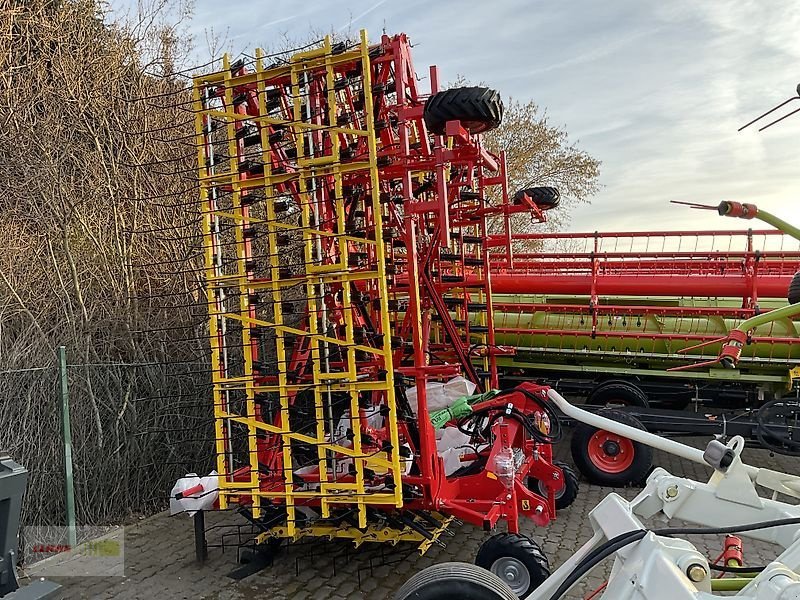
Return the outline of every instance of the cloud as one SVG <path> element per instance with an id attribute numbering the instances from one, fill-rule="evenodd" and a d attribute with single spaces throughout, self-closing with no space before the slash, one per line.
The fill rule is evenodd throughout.
<path id="1" fill-rule="evenodd" d="M 563 124 L 580 146 L 603 161 L 601 180 L 604 186 L 590 205 L 573 210 L 572 230 L 747 226 L 747 222 L 722 221 L 712 214 L 691 212 L 669 204 L 671 198 L 711 203 L 724 199 L 760 202 L 767 209 L 800 221 L 800 203 L 791 201 L 800 185 L 800 169 L 796 164 L 796 138 L 800 131 L 800 115 L 760 135 L 753 131 L 737 132 L 738 127 L 793 93 L 797 80 L 796 66 L 800 60 L 800 3 L 780 3 L 779 10 L 759 0 L 723 0 L 702 3 L 695 0 L 622 0 L 600 3 L 593 0 L 507 0 L 489 3 L 482 0 L 409 0 L 400 4 L 379 0 L 306 1 L 300 14 L 294 0 L 262 2 L 230 0 L 222 12 L 213 0 L 197 0 L 195 30 L 230 28 L 231 38 L 252 45 L 271 42 L 263 36 L 286 32 L 291 39 L 305 39 L 310 29 L 329 30 L 349 14 L 375 38 L 385 27 L 389 33 L 405 31 L 415 44 L 414 59 L 419 78 L 426 79 L 428 64 L 438 64 L 444 82 L 462 74 L 474 81 L 483 81 L 520 100 L 532 99 L 545 108 L 552 123 Z"/>
<path id="2" fill-rule="evenodd" d="M 627 46 L 644 37 L 656 33 L 658 29 L 652 29 L 648 31 L 638 31 L 626 36 L 619 37 L 601 46 L 594 47 L 588 51 L 559 62 L 553 63 L 538 69 L 526 72 L 525 76 L 535 76 L 570 67 L 574 67 L 589 64 L 616 53 Z"/>
<path id="3" fill-rule="evenodd" d="M 275 25 L 288 22 L 296 19 L 305 14 L 304 12 L 297 14 L 269 21 L 262 23 L 259 27 L 260 29 L 264 29 Z"/>

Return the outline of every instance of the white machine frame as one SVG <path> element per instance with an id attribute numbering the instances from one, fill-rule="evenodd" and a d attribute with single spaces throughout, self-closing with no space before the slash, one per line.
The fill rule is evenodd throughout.
<path id="1" fill-rule="evenodd" d="M 800 506 L 777 500 L 779 493 L 800 500 L 800 477 L 744 464 L 740 457 L 745 441 L 737 436 L 727 444 L 728 467 L 718 465 L 707 484 L 672 475 L 662 468 L 655 469 L 641 493 L 629 502 L 614 492 L 603 499 L 591 512 L 589 517 L 594 533 L 593 537 L 524 600 L 549 600 L 582 561 L 605 542 L 627 532 L 646 529 L 641 520 L 661 516 L 666 520 L 678 519 L 711 528 L 740 527 L 761 522 L 800 517 Z M 600 597 L 607 600 L 703 600 L 720 597 L 711 594 L 711 572 L 706 558 L 689 541 L 648 532 L 638 541 L 621 548 L 614 553 L 615 560 L 607 586 Z M 747 537 L 779 545 L 785 550 L 733 597 L 754 600 L 800 600 L 800 524 L 752 530 L 741 534 Z M 553 389 L 547 396 L 566 416 L 703 465 L 710 466 L 704 451 L 613 421 L 573 406 Z M 774 492 L 771 499 L 760 497 L 756 485 Z"/>

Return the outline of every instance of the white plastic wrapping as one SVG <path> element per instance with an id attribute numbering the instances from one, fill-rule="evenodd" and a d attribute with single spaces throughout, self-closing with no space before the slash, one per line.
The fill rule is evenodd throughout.
<path id="1" fill-rule="evenodd" d="M 471 463 L 471 461 L 463 461 L 463 457 L 467 454 L 474 453 L 474 449 L 468 445 L 470 441 L 470 436 L 463 433 L 456 427 L 447 427 L 437 431 L 437 451 L 444 463 L 445 475 L 449 476 L 462 467 Z"/>
<path id="2" fill-rule="evenodd" d="M 453 378 L 445 383 L 437 382 L 428 382 L 426 385 L 428 412 L 432 412 L 450 407 L 454 402 L 460 398 L 473 395 L 476 389 L 476 385 L 462 376 L 458 376 Z M 416 414 L 417 410 L 417 390 L 415 386 L 406 390 L 406 394 L 412 409 Z"/>
<path id="3" fill-rule="evenodd" d="M 350 410 L 346 409 L 340 418 L 335 429 L 333 442 L 344 446 L 349 447 L 347 443 L 347 432 L 353 427 L 350 416 Z M 381 409 L 383 405 L 379 405 L 369 407 L 364 410 L 367 420 L 367 426 L 377 429 L 383 426 L 384 417 L 381 414 Z"/>
<path id="4" fill-rule="evenodd" d="M 177 480 L 170 493 L 170 515 L 186 512 L 192 517 L 197 511 L 211 509 L 217 500 L 219 487 L 217 471 L 213 471 L 207 476 L 202 478 L 192 472 L 184 477 Z M 199 485 L 203 488 L 185 497 L 181 496 L 184 492 Z"/>

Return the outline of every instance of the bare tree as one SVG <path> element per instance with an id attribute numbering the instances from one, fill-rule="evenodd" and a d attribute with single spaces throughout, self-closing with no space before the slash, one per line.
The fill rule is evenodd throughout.
<path id="1" fill-rule="evenodd" d="M 57 390 L 54 349 L 63 344 L 68 352 L 79 519 L 83 522 L 106 522 L 161 504 L 169 483 L 188 469 L 181 459 L 202 467 L 210 432 L 210 407 L 205 395 L 205 312 L 199 289 L 199 237 L 196 183 L 187 172 L 194 172 L 193 117 L 185 81 L 173 72 L 186 50 L 178 28 L 148 10 L 132 22 L 111 22 L 95 0 L 30 0 L 4 3 L 0 9 L 0 116 L 0 189 L 0 445 L 29 467 L 31 492 L 26 497 L 27 522 L 58 522 L 63 504 Z"/>
<path id="2" fill-rule="evenodd" d="M 567 131 L 563 128 L 551 125 L 546 115 L 534 101 L 521 102 L 509 97 L 506 103 L 502 125 L 497 129 L 485 135 L 486 147 L 493 152 L 504 150 L 506 154 L 509 190 L 513 194 L 518 190 L 539 186 L 553 186 L 561 191 L 561 202 L 559 207 L 548 212 L 548 229 L 556 231 L 568 224 L 571 211 L 581 204 L 588 202 L 590 197 L 599 190 L 600 162 L 570 141 Z M 539 225 L 534 226 L 520 218 L 515 224 L 517 233 L 543 229 Z"/>

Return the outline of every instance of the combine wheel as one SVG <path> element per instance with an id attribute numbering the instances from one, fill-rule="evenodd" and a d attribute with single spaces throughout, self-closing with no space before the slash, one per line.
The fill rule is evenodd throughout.
<path id="1" fill-rule="evenodd" d="M 646 476 L 652 464 L 653 451 L 651 447 L 580 422 L 576 427 L 572 437 L 571 448 L 572 457 L 579 470 L 592 484 L 615 487 L 622 487 L 639 484 Z M 610 409 L 603 409 L 597 414 L 632 427 L 645 430 L 644 426 L 635 418 L 622 411 Z"/>
<path id="2" fill-rule="evenodd" d="M 445 90 L 430 96 L 425 105 L 423 115 L 426 125 L 432 133 L 441 135 L 445 133 L 445 126 L 448 121 L 458 120 L 464 128 L 473 133 L 481 133 L 495 129 L 502 123 L 503 105 L 499 92 L 485 87 L 462 87 Z"/>
<path id="3" fill-rule="evenodd" d="M 549 565 L 546 557 L 538 544 L 528 537 L 520 534 L 508 533 L 501 533 L 493 536 L 485 541 L 479 549 L 476 559 L 476 565 L 490 571 L 506 584 L 519 598 L 524 598 L 545 581 L 550 575 Z"/>
<path id="4" fill-rule="evenodd" d="M 623 380 L 611 380 L 597 386 L 589 395 L 586 402 L 591 405 L 612 406 L 635 406 L 645 408 L 649 406 L 648 398 L 644 392 L 636 386 Z"/>
<path id="5" fill-rule="evenodd" d="M 466 563 L 451 562 L 433 565 L 417 573 L 408 580 L 395 595 L 395 600 L 517 600 L 517 597 L 504 582 L 477 566 Z"/>
<path id="6" fill-rule="evenodd" d="M 555 502 L 557 510 L 562 510 L 567 508 L 574 502 L 578 495 L 579 491 L 579 483 L 578 476 L 570 466 L 562 462 L 556 461 L 552 464 L 562 470 L 564 485 L 555 493 Z M 543 482 L 532 477 L 528 477 L 527 487 L 536 493 L 546 498 L 548 495 L 548 489 Z"/>

